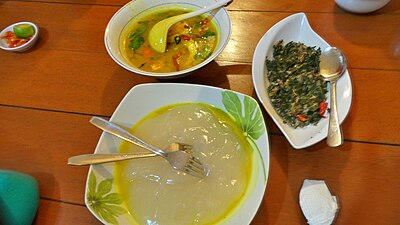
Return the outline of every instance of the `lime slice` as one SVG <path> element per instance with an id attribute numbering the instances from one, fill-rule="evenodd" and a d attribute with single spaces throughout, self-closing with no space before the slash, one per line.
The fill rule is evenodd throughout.
<path id="1" fill-rule="evenodd" d="M 35 30 L 34 30 L 33 26 L 32 26 L 28 24 L 18 24 L 20 25 L 15 25 L 13 28 L 13 30 L 17 37 L 22 38 L 27 38 L 33 36 L 35 34 Z"/>

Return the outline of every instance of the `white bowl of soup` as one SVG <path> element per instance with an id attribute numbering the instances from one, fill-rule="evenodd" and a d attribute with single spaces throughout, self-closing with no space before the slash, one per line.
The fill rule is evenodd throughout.
<path id="1" fill-rule="evenodd" d="M 171 142 L 179 142 L 193 145 L 191 153 L 202 162 L 209 171 L 207 177 L 200 179 L 173 169 L 165 159 L 156 157 L 90 166 L 85 196 L 85 202 L 89 210 L 104 224 L 131 224 L 136 225 L 161 224 L 191 224 L 204 225 L 208 224 L 249 225 L 258 209 L 263 198 L 267 182 L 269 166 L 269 142 L 263 116 L 258 103 L 252 97 L 228 90 L 208 86 L 187 84 L 158 83 L 137 85 L 129 91 L 111 117 L 111 121 L 126 127 L 136 136 L 158 148 L 163 149 Z M 147 151 L 103 132 L 94 153 L 112 153 L 145 152 Z"/>
<path id="2" fill-rule="evenodd" d="M 208 13 L 181 21 L 171 27 L 168 32 L 167 41 L 167 47 L 165 53 L 160 53 L 152 49 L 148 41 L 148 34 L 154 24 L 163 19 L 196 10 L 216 2 L 213 0 L 206 0 L 202 1 L 190 0 L 156 0 L 152 1 L 140 0 L 135 0 L 128 3 L 115 13 L 108 24 L 105 33 L 105 42 L 106 50 L 115 62 L 124 68 L 130 71 L 138 74 L 160 78 L 175 78 L 180 77 L 204 66 L 213 60 L 222 52 L 228 41 L 231 33 L 231 20 L 225 8 L 222 8 L 213 14 Z"/>

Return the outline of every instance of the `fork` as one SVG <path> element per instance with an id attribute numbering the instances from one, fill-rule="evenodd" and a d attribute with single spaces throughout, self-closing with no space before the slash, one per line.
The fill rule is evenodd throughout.
<path id="1" fill-rule="evenodd" d="M 201 162 L 196 158 L 186 151 L 182 151 L 186 147 L 182 144 L 178 143 L 176 147 L 181 151 L 176 151 L 167 152 L 159 149 L 147 143 L 136 137 L 129 132 L 127 128 L 103 119 L 99 117 L 92 117 L 90 121 L 92 124 L 106 132 L 116 136 L 122 139 L 137 145 L 150 151 L 166 159 L 174 169 L 175 169 L 199 178 L 204 178 L 207 174 L 206 170 Z"/>

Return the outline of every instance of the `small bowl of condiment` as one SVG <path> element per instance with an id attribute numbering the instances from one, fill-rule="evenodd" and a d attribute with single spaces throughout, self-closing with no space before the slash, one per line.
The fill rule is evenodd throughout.
<path id="1" fill-rule="evenodd" d="M 7 51 L 22 52 L 26 51 L 34 46 L 39 36 L 39 29 L 34 23 L 28 22 L 19 22 L 11 25 L 7 27 L 0 32 L 0 48 Z"/>

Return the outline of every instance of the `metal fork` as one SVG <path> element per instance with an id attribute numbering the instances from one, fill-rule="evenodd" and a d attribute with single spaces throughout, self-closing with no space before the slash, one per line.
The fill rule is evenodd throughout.
<path id="1" fill-rule="evenodd" d="M 171 165 L 175 169 L 191 175 L 196 177 L 203 178 L 207 176 L 207 172 L 201 162 L 189 153 L 185 151 L 175 151 L 167 152 L 159 149 L 147 143 L 136 137 L 129 132 L 127 128 L 103 119 L 99 117 L 92 117 L 90 121 L 92 124 L 106 132 L 116 136 L 122 139 L 137 145 L 165 158 Z M 178 143 L 176 143 L 178 148 L 184 148 L 185 145 L 181 145 Z"/>

